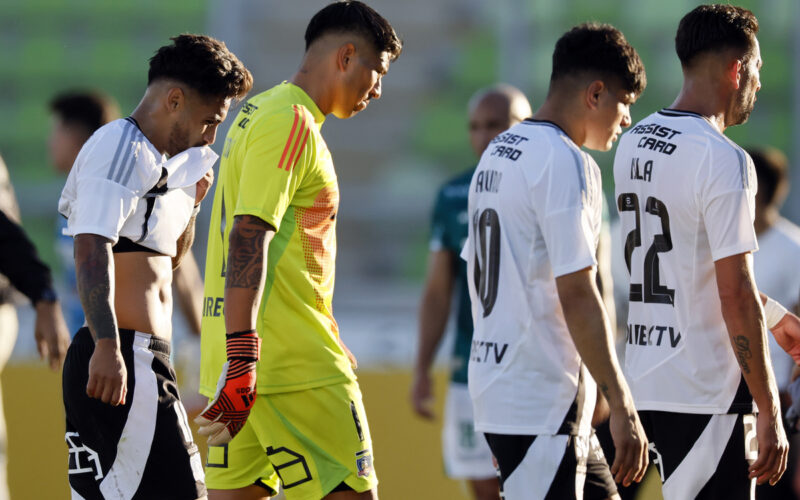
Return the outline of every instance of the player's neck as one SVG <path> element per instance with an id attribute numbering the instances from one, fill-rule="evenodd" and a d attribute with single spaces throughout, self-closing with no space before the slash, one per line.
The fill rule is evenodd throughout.
<path id="1" fill-rule="evenodd" d="M 535 120 L 542 120 L 551 122 L 559 126 L 576 145 L 582 146 L 586 139 L 586 135 L 585 128 L 582 123 L 581 114 L 577 113 L 569 101 L 565 102 L 565 99 L 549 96 L 532 117 Z"/>
<path id="2" fill-rule="evenodd" d="M 328 70 L 328 52 L 319 48 L 319 46 L 315 46 L 308 50 L 302 60 L 299 68 L 290 81 L 293 84 L 299 87 L 312 99 L 319 109 L 325 115 L 331 113 L 335 96 L 333 94 L 335 90 L 331 84 L 332 80 Z"/>
<path id="3" fill-rule="evenodd" d="M 167 154 L 168 137 L 158 132 L 164 127 L 158 124 L 158 119 L 154 114 L 148 110 L 149 106 L 144 98 L 130 115 L 136 122 L 142 133 L 153 146 L 162 154 Z"/>
<path id="4" fill-rule="evenodd" d="M 303 90 L 317 106 L 324 115 L 328 115 L 331 111 L 331 104 L 330 90 L 326 85 L 326 79 L 316 74 L 312 71 L 307 71 L 302 66 L 292 78 L 290 82 Z"/>
<path id="5" fill-rule="evenodd" d="M 687 78 L 685 78 L 680 94 L 670 106 L 671 109 L 696 113 L 706 118 L 722 133 L 727 127 L 727 117 L 729 106 L 729 99 L 723 96 L 713 82 Z"/>

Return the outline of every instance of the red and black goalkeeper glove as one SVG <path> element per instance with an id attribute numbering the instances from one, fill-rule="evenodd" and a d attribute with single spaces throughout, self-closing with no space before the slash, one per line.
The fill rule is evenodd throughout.
<path id="1" fill-rule="evenodd" d="M 243 428 L 256 397 L 256 363 L 259 359 L 261 340 L 255 330 L 226 334 L 227 361 L 224 365 L 217 386 L 215 397 L 195 420 L 199 427 L 199 434 L 208 436 L 208 445 L 221 445 L 229 442 Z"/>

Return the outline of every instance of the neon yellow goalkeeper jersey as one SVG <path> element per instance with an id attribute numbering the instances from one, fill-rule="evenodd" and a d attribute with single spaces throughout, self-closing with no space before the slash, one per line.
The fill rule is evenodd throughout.
<path id="1" fill-rule="evenodd" d="M 338 184 L 331 157 L 320 131 L 324 116 L 313 101 L 300 87 L 285 82 L 248 100 L 236 117 L 226 137 L 218 178 L 209 231 L 205 272 L 205 288 L 202 324 L 200 393 L 213 398 L 220 371 L 226 359 L 223 304 L 229 233 L 235 215 L 253 215 L 272 225 L 277 230 L 267 249 L 266 282 L 260 304 L 257 328 L 263 342 L 257 375 L 257 392 L 264 393 L 296 391 L 356 379 L 348 359 L 338 341 L 338 328 L 332 313 L 336 248 L 335 229 L 339 198 Z"/>

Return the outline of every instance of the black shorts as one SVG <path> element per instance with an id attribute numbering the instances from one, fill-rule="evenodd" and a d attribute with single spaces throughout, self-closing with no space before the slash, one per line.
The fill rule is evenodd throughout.
<path id="1" fill-rule="evenodd" d="M 650 444 L 650 462 L 658 469 L 662 482 L 662 492 L 665 500 L 701 499 L 753 500 L 755 480 L 748 479 L 748 466 L 755 460 L 757 452 L 756 419 L 753 414 L 689 414 L 654 411 L 640 411 L 639 415 Z"/>
<path id="2" fill-rule="evenodd" d="M 194 500 L 206 495 L 201 459 L 190 430 L 185 410 L 179 398 L 174 372 L 169 364 L 169 343 L 150 335 L 128 330 L 120 330 L 121 348 L 127 371 L 127 404 L 115 407 L 87 396 L 88 366 L 95 346 L 88 328 L 84 327 L 77 332 L 67 352 L 63 370 L 63 398 L 66 415 L 66 440 L 69 450 L 69 479 L 73 499 L 101 499 Z"/>
<path id="3" fill-rule="evenodd" d="M 501 491 L 505 500 L 553 499 L 564 500 L 583 498 L 587 500 L 603 500 L 617 494 L 617 489 L 599 442 L 594 434 L 590 436 L 558 435 L 503 435 L 486 433 L 485 435 L 500 470 Z"/>

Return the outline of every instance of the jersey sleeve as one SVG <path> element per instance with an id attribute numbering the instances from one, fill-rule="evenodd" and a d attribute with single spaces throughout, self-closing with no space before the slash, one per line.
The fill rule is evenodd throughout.
<path id="1" fill-rule="evenodd" d="M 138 128 L 131 124 L 126 126 L 112 126 L 96 134 L 84 145 L 72 169 L 59 202 L 59 211 L 68 218 L 67 234 L 74 236 L 80 234 L 95 234 L 108 238 L 115 244 L 119 237 L 119 233 L 126 220 L 133 212 L 139 199 L 157 182 L 161 172 L 155 155 L 144 145 L 145 138 Z"/>
<path id="2" fill-rule="evenodd" d="M 282 113 L 261 119 L 249 137 L 242 166 L 239 189 L 239 194 L 234 215 L 253 215 L 263 220 L 278 230 L 282 219 L 302 181 L 303 176 L 314 157 L 314 135 L 312 129 L 315 125 L 310 114 L 295 105 L 292 113 Z"/>
<path id="3" fill-rule="evenodd" d="M 757 250 L 758 246 L 753 223 L 755 215 L 755 198 L 757 183 L 752 161 L 744 150 L 730 148 L 730 150 L 713 157 L 709 166 L 707 179 L 702 191 L 701 204 L 705 227 L 713 260 L 716 261 L 729 256 Z"/>
<path id="4" fill-rule="evenodd" d="M 554 163 L 545 175 L 532 195 L 535 210 L 538 215 L 554 278 L 596 265 L 597 220 L 600 215 L 588 202 L 594 196 L 599 200 L 600 193 L 588 193 L 586 178 L 588 166 L 582 152 Z"/>

